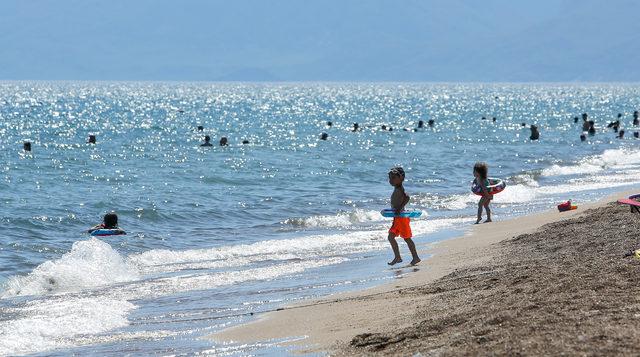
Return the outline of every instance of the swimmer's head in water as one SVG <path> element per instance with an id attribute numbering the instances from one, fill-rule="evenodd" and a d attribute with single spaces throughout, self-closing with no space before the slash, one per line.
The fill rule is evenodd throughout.
<path id="1" fill-rule="evenodd" d="M 116 228 L 118 225 L 118 217 L 116 213 L 115 212 L 111 212 L 106 214 L 105 214 L 103 219 L 105 228 Z"/>
<path id="2" fill-rule="evenodd" d="M 205 142 L 208 142 L 206 143 L 210 142 L 210 136 L 208 135 L 207 134 L 204 138 Z"/>

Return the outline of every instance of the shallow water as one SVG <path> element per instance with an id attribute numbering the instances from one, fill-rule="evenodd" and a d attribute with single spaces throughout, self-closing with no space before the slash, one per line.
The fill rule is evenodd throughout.
<path id="1" fill-rule="evenodd" d="M 264 311 L 292 301 L 369 286 L 412 272 L 388 270 L 384 262 L 390 255 L 385 236 L 390 222 L 379 215 L 391 192 L 385 174 L 393 165 L 402 165 L 407 173 L 406 190 L 412 196 L 411 207 L 423 210 L 427 216 L 411 223 L 419 247 L 472 223 L 478 197 L 469 192 L 474 161 L 488 161 L 491 176 L 505 179 L 509 187 L 494 198 L 493 208 L 496 219 L 543 210 L 569 198 L 579 203 L 640 182 L 640 148 L 633 136 L 631 113 L 640 108 L 640 86 L 612 84 L 585 85 L 325 84 L 50 83 L 2 82 L 0 86 L 0 189 L 2 193 L 0 240 L 0 354 L 101 353 L 106 355 L 201 352 L 207 354 L 277 354 L 282 352 L 271 344 L 221 346 L 199 338 L 222 327 L 252 318 L 244 313 Z M 108 210 L 116 210 L 127 236 L 90 239 L 82 232 L 99 221 Z M 584 142 L 579 141 L 581 125 L 572 121 L 584 111 L 597 122 L 598 134 Z M 622 112 L 626 139 L 618 140 L 606 124 Z M 203 136 L 210 135 L 215 145 L 221 136 L 229 137 L 229 147 L 200 148 Z M 522 122 L 539 125 L 542 139 L 532 143 Z M 414 131 L 419 120 L 435 119 L 435 127 Z M 27 155 L 20 150 L 24 140 L 32 141 L 33 151 Z M 97 135 L 97 145 L 84 143 L 90 133 Z M 322 131 L 330 134 L 327 141 L 318 140 Z M 354 122 L 360 123 L 361 131 L 350 131 Z"/>

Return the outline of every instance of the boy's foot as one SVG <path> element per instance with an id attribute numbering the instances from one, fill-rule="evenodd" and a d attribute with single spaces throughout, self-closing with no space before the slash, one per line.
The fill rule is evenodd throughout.
<path id="1" fill-rule="evenodd" d="M 410 265 L 414 266 L 418 264 L 421 260 L 420 258 L 417 258 L 413 259 L 410 263 Z"/>
<path id="2" fill-rule="evenodd" d="M 396 264 L 402 262 L 402 259 L 400 258 L 394 258 L 391 262 L 387 262 L 389 263 L 387 264 L 391 266 Z"/>
<path id="3" fill-rule="evenodd" d="M 481 221 L 481 219 L 479 219 L 473 224 L 479 224 Z"/>
<path id="4" fill-rule="evenodd" d="M 484 221 L 484 223 L 488 223 L 493 221 L 490 219 L 488 219 Z"/>

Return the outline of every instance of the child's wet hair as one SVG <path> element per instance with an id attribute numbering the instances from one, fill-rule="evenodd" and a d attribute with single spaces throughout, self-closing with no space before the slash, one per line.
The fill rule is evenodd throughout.
<path id="1" fill-rule="evenodd" d="M 474 166 L 474 172 L 477 172 L 482 179 L 487 179 L 488 171 L 488 165 L 484 162 L 476 162 Z"/>
<path id="2" fill-rule="evenodd" d="M 389 176 L 398 176 L 404 178 L 405 178 L 405 173 L 402 167 L 394 167 L 388 172 Z"/>
<path id="3" fill-rule="evenodd" d="M 104 224 L 106 228 L 114 228 L 118 226 L 118 217 L 116 213 L 115 212 L 111 212 L 104 215 Z"/>

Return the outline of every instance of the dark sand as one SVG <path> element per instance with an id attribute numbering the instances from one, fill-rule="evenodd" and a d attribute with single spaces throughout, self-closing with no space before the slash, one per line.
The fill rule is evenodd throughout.
<path id="1" fill-rule="evenodd" d="M 640 214 L 631 213 L 628 207 L 613 203 L 590 210 L 577 217 L 544 225 L 534 233 L 520 235 L 493 245 L 494 259 L 478 266 L 457 270 L 431 283 L 401 291 L 412 303 L 397 306 L 398 310 L 415 310 L 413 317 L 399 325 L 391 325 L 382 330 L 357 335 L 347 344 L 340 345 L 335 355 L 396 355 L 409 356 L 418 353 L 424 356 L 496 355 L 640 355 L 640 259 L 625 254 L 640 247 Z"/>

